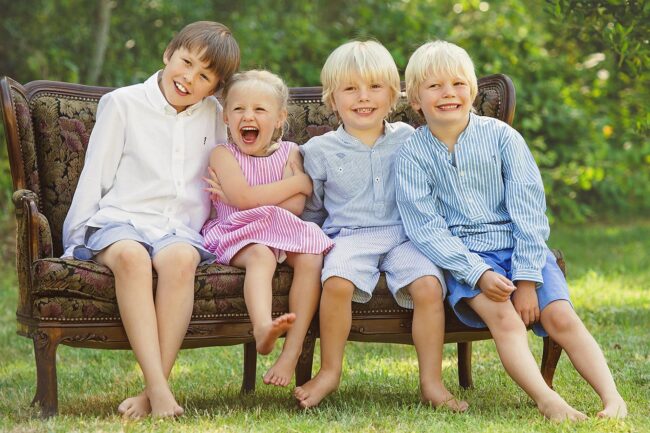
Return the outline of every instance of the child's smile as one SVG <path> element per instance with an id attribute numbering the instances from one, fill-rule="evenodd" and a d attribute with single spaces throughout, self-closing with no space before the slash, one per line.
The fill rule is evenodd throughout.
<path id="1" fill-rule="evenodd" d="M 243 153 L 253 156 L 266 156 L 276 129 L 280 128 L 286 119 L 286 111 L 282 110 L 272 89 L 268 84 L 261 82 L 246 82 L 232 86 L 229 92 L 223 118 L 227 124 L 233 141 Z"/>
<path id="2" fill-rule="evenodd" d="M 372 145 L 383 132 L 384 120 L 391 108 L 391 91 L 388 83 L 378 82 L 369 82 L 357 74 L 353 74 L 349 79 L 338 86 L 332 95 L 332 106 L 339 116 L 347 132 L 368 145 Z"/>

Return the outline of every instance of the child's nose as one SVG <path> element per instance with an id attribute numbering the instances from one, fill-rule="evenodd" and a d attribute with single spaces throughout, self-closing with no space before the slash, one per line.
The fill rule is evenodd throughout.
<path id="1" fill-rule="evenodd" d="M 368 96 L 369 94 L 368 89 L 362 88 L 360 88 L 359 91 L 359 100 L 364 101 L 368 100 Z"/>

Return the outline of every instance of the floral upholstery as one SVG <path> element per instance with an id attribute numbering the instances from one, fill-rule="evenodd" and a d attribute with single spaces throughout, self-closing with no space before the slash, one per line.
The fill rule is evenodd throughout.
<path id="1" fill-rule="evenodd" d="M 81 92 L 69 92 L 45 89 L 31 94 L 29 103 L 23 93 L 14 90 L 13 98 L 21 144 L 21 154 L 26 192 L 17 191 L 14 198 L 18 220 L 18 263 L 21 290 L 19 312 L 41 320 L 77 321 L 119 318 L 112 274 L 108 268 L 95 263 L 53 258 L 62 255 L 62 227 L 82 169 L 90 133 L 94 125 L 97 105 L 101 91 L 86 96 Z M 211 265 L 197 269 L 193 318 L 239 317 L 247 316 L 242 293 L 244 271 L 226 266 Z M 289 104 L 289 126 L 284 137 L 301 144 L 310 138 L 336 128 L 338 124 L 338 118 L 317 99 L 294 98 Z M 28 235 L 19 204 L 22 195 L 26 195 L 36 203 L 39 211 L 38 258 L 32 264 L 27 261 Z M 353 304 L 353 315 L 408 312 L 395 303 L 382 276 L 372 300 L 366 304 Z M 291 269 L 280 265 L 273 282 L 274 300 L 274 312 L 280 313 L 288 310 L 288 291 L 291 281 Z M 478 113 L 495 116 L 499 103 L 498 91 L 487 88 L 482 90 L 475 103 Z M 390 117 L 390 121 L 400 120 L 416 126 L 422 125 L 422 119 L 402 97 Z"/>

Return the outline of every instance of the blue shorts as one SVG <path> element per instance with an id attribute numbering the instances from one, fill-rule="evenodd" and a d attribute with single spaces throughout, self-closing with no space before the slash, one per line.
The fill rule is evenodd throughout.
<path id="1" fill-rule="evenodd" d="M 385 272 L 387 284 L 397 303 L 404 308 L 413 308 L 413 301 L 408 291 L 403 289 L 418 278 L 431 275 L 438 279 L 442 287 L 444 298 L 446 287 L 442 271 L 417 249 L 415 245 L 408 240 L 402 225 L 395 226 L 343 229 L 333 238 L 335 245 L 325 257 L 321 279 L 323 283 L 329 278 L 335 276 L 350 280 L 355 286 L 353 301 L 363 303 L 369 301 L 380 277 L 380 272 Z"/>
<path id="2" fill-rule="evenodd" d="M 201 260 L 199 264 L 209 264 L 215 262 L 216 256 L 204 248 L 202 244 L 182 236 L 172 234 L 168 234 L 157 240 L 151 243 L 147 242 L 144 237 L 133 225 L 126 223 L 110 223 L 105 226 L 100 228 L 94 227 L 87 227 L 84 239 L 84 245 L 79 245 L 74 248 L 73 257 L 78 260 L 89 261 L 93 260 L 99 253 L 114 243 L 123 240 L 133 240 L 139 242 L 147 251 L 152 258 L 164 248 L 174 243 L 181 242 L 189 244 L 196 248 L 199 253 Z"/>
<path id="3" fill-rule="evenodd" d="M 542 270 L 543 284 L 537 288 L 537 294 L 540 312 L 551 303 L 557 300 L 567 300 L 571 305 L 568 287 L 564 276 L 556 261 L 555 257 L 551 251 L 547 249 L 546 262 Z M 459 319 L 468 326 L 478 328 L 486 326 L 482 319 L 470 308 L 464 299 L 471 299 L 481 293 L 480 289 L 471 287 L 454 279 L 449 272 L 444 272 L 449 292 L 448 301 Z M 477 254 L 496 272 L 510 279 L 512 278 L 511 263 L 512 249 L 505 249 L 500 251 L 482 252 L 472 251 Z M 539 321 L 532 328 L 536 335 L 544 337 L 548 335 Z"/>

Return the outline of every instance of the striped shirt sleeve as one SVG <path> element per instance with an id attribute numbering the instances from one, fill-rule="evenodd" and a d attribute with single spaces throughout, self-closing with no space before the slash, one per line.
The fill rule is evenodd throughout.
<path id="1" fill-rule="evenodd" d="M 501 152 L 503 164 L 503 172 L 505 192 L 504 196 L 506 207 L 514 226 L 513 232 L 514 242 L 512 261 L 512 281 L 524 280 L 542 283 L 541 269 L 544 265 L 546 254 L 546 242 L 550 231 L 547 218 L 545 214 L 546 204 L 543 184 L 539 170 L 529 149 L 522 136 L 511 128 L 509 135 L 503 141 Z"/>

